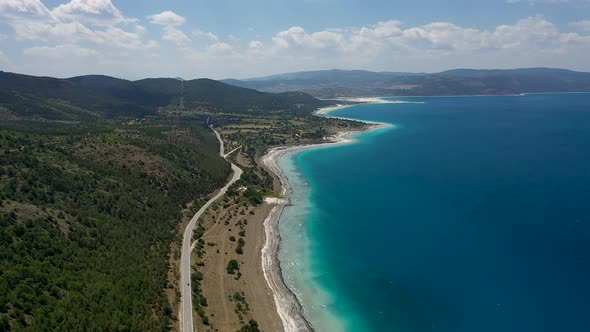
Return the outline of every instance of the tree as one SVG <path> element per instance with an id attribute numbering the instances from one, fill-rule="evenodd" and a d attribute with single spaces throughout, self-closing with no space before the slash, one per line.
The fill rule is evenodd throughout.
<path id="1" fill-rule="evenodd" d="M 0 332 L 6 332 L 10 331 L 10 325 L 7 318 L 5 316 L 1 316 L 0 319 Z"/>
<path id="2" fill-rule="evenodd" d="M 260 332 L 257 321 L 253 320 L 250 320 L 248 324 L 245 325 L 239 330 L 236 332 Z"/>
<path id="3" fill-rule="evenodd" d="M 239 254 L 243 254 L 243 248 L 245 244 L 245 241 L 241 237 L 238 241 L 238 245 L 236 249 L 236 253 Z"/>
<path id="4" fill-rule="evenodd" d="M 235 274 L 236 271 L 239 271 L 239 263 L 235 260 L 230 260 L 227 265 L 226 269 L 229 274 Z"/>

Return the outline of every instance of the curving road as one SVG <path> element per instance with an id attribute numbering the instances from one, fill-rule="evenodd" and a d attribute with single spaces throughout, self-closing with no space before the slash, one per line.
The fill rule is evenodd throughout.
<path id="1" fill-rule="evenodd" d="M 211 204 L 224 195 L 230 186 L 238 180 L 239 180 L 243 171 L 232 162 L 231 167 L 233 171 L 233 175 L 229 182 L 212 198 L 203 205 L 195 214 L 185 229 L 182 243 L 181 262 L 181 330 L 184 332 L 194 332 L 191 280 L 191 263 L 192 241 L 192 236 L 197 222 L 201 216 Z M 218 132 L 212 127 L 210 127 L 214 132 L 220 143 L 220 156 L 224 158 L 236 150 L 224 155 L 224 144 Z"/>

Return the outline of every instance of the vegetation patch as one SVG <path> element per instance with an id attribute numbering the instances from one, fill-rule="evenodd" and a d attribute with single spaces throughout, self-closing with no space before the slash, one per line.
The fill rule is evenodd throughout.
<path id="1" fill-rule="evenodd" d="M 233 260 L 233 259 L 229 261 L 227 265 L 226 270 L 228 274 L 234 274 L 237 272 L 239 272 L 239 264 L 237 260 Z"/>
<path id="2" fill-rule="evenodd" d="M 255 320 L 251 320 L 248 322 L 249 323 L 244 325 L 237 331 L 235 332 L 259 332 L 261 331 L 258 326 L 258 324 Z"/>
<path id="3" fill-rule="evenodd" d="M 233 301 L 235 304 L 235 311 L 238 316 L 238 317 L 241 322 L 244 320 L 244 316 L 248 313 L 250 309 L 248 304 L 245 298 L 245 296 L 244 292 L 234 292 L 234 294 L 230 297 L 230 301 Z"/>
<path id="4" fill-rule="evenodd" d="M 75 330 L 82 326 L 89 330 L 167 330 L 175 317 L 166 296 L 168 261 L 171 242 L 180 240 L 176 230 L 184 204 L 198 197 L 204 197 L 222 185 L 229 174 L 229 165 L 217 155 L 218 147 L 216 139 L 204 124 L 166 120 L 147 120 L 135 125 L 119 124 L 112 122 L 93 124 L 57 124 L 46 122 L 27 123 L 26 129 L 3 121 L 0 128 L 0 323 L 8 321 L 11 330 Z M 158 161 L 158 173 L 145 168 L 148 159 L 136 158 L 130 162 L 104 156 L 103 152 L 113 150 L 118 146 L 132 146 L 129 151 Z M 179 131 L 202 143 L 197 145 L 184 144 L 167 133 L 176 128 L 183 128 Z M 13 129 L 1 129 L 7 125 Z"/>
<path id="5" fill-rule="evenodd" d="M 208 306 L 208 303 L 206 298 L 202 293 L 201 283 L 203 279 L 203 274 L 196 269 L 193 269 L 191 276 L 191 284 L 193 300 L 193 307 L 201 319 L 204 325 L 209 325 L 209 319 L 206 313 L 204 308 Z"/>
<path id="6" fill-rule="evenodd" d="M 236 251 L 237 254 L 243 254 L 243 248 L 245 244 L 245 242 L 243 238 L 239 238 L 238 243 L 238 244 L 235 251 Z"/>

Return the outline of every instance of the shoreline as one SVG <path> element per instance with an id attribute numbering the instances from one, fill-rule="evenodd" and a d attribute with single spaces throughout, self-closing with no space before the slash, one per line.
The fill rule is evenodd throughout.
<path id="1" fill-rule="evenodd" d="M 278 200 L 264 221 L 265 242 L 261 251 L 261 260 L 263 273 L 267 283 L 272 292 L 275 306 L 283 325 L 284 332 L 314 331 L 313 325 L 305 318 L 303 305 L 292 290 L 285 284 L 279 258 L 279 251 L 281 244 L 281 236 L 279 228 L 280 219 L 285 207 L 290 205 L 292 190 L 289 184 L 289 180 L 281 168 L 279 162 L 284 155 L 291 152 L 320 148 L 326 146 L 334 146 L 352 143 L 357 140 L 350 137 L 350 135 L 393 126 L 392 124 L 335 117 L 326 115 L 335 110 L 355 105 L 337 105 L 318 109 L 313 114 L 317 116 L 351 120 L 365 123 L 370 126 L 362 131 L 342 131 L 330 137 L 328 142 L 315 144 L 285 147 L 285 146 L 272 148 L 260 159 L 263 166 L 277 177 L 280 183 L 282 200 Z M 388 101 L 370 98 L 365 98 L 361 103 L 388 103 Z"/>
<path id="2" fill-rule="evenodd" d="M 356 103 L 389 103 L 392 101 L 384 100 L 384 98 L 432 98 L 447 97 L 451 98 L 456 97 L 497 97 L 518 96 L 535 95 L 558 94 L 590 94 L 590 91 L 569 91 L 565 92 L 528 92 L 500 94 L 475 94 L 453 95 L 400 95 L 376 97 L 347 97 L 319 98 L 317 98 L 321 100 L 336 101 L 344 101 Z"/>

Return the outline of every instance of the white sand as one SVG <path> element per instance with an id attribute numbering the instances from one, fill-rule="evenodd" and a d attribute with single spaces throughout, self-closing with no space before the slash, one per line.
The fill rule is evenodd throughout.
<path id="1" fill-rule="evenodd" d="M 347 101 L 345 102 L 365 103 L 374 103 L 372 104 L 381 103 L 395 103 L 395 101 L 391 101 L 380 98 L 374 97 L 360 97 L 350 98 L 347 97 L 343 98 L 336 98 L 336 100 Z"/>
<path id="2" fill-rule="evenodd" d="M 278 251 L 281 240 L 279 229 L 280 218 L 285 206 L 291 204 L 290 199 L 291 191 L 287 179 L 279 165 L 280 158 L 288 152 L 315 148 L 323 146 L 352 143 L 354 139 L 349 137 L 356 132 L 348 132 L 341 132 L 329 138 L 329 142 L 325 143 L 288 147 L 280 147 L 271 149 L 261 159 L 262 164 L 279 178 L 281 185 L 281 193 L 282 199 L 276 198 L 265 198 L 268 203 L 277 204 L 270 212 L 264 222 L 265 236 L 265 243 L 263 247 L 261 256 L 263 273 L 273 295 L 278 314 L 283 324 L 285 332 L 313 331 L 313 328 L 304 316 L 302 307 L 295 294 L 285 285 L 278 257 Z M 346 106 L 342 105 L 320 109 L 313 114 L 328 117 L 327 113 Z M 392 126 L 391 124 L 362 121 L 371 125 L 369 130 Z M 379 102 L 376 97 L 375 101 L 366 99 L 362 102 Z M 353 119 L 346 119 L 357 121 Z"/>
<path id="3" fill-rule="evenodd" d="M 335 110 L 348 107 L 354 106 L 357 104 L 424 104 L 424 101 L 414 101 L 392 100 L 386 100 L 381 98 L 371 97 L 361 97 L 357 98 L 341 98 L 331 99 L 329 100 L 341 101 L 345 104 L 337 104 L 333 106 L 324 107 L 319 109 L 314 112 L 315 115 L 320 115 L 322 116 Z M 351 120 L 360 121 L 354 119 L 347 119 Z M 346 119 L 345 117 L 340 119 Z"/>
<path id="4" fill-rule="evenodd" d="M 264 199 L 265 203 L 270 204 L 285 204 L 289 202 L 286 199 L 273 197 L 267 197 Z"/>
<path id="5" fill-rule="evenodd" d="M 272 292 L 277 310 L 283 324 L 285 332 L 313 331 L 312 327 L 304 317 L 302 308 L 296 297 L 288 288 L 285 284 L 283 279 L 282 272 L 278 258 L 278 251 L 281 239 L 279 229 L 279 221 L 285 206 L 290 205 L 290 197 L 291 190 L 284 174 L 279 165 L 279 161 L 282 156 L 288 152 L 313 148 L 324 145 L 345 144 L 354 141 L 347 136 L 351 132 L 342 132 L 331 138 L 331 142 L 322 144 L 274 148 L 269 151 L 261 160 L 264 166 L 278 177 L 281 183 L 281 196 L 286 197 L 281 199 L 277 198 L 267 198 L 264 200 L 270 203 L 277 204 L 270 212 L 264 222 L 265 236 L 265 243 L 262 249 L 262 267 L 265 278 Z"/>

